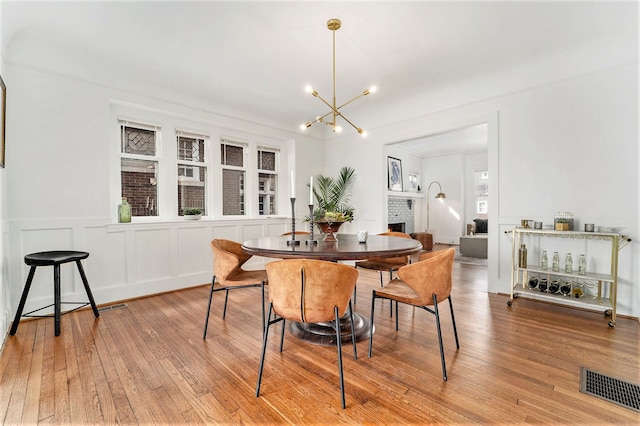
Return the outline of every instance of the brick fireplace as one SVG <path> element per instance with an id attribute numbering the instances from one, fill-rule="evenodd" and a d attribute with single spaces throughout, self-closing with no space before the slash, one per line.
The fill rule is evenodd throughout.
<path id="1" fill-rule="evenodd" d="M 415 232 L 414 219 L 414 208 L 413 206 L 414 200 L 409 198 L 404 198 L 388 197 L 388 228 L 391 230 L 399 230 L 399 232 L 404 232 L 410 234 Z"/>

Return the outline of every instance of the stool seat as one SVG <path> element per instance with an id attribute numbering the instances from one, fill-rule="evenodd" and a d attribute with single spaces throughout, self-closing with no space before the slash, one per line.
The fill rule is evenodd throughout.
<path id="1" fill-rule="evenodd" d="M 82 260 L 88 258 L 89 254 L 88 252 L 74 251 L 45 251 L 43 252 L 39 252 L 26 255 L 24 259 L 25 263 L 30 266 L 49 266 L 57 264 L 61 264 L 78 260 Z"/>
<path id="2" fill-rule="evenodd" d="M 34 313 L 53 306 L 54 308 L 54 324 L 56 337 L 60 334 L 60 318 L 62 314 L 61 307 L 62 304 L 69 304 L 78 305 L 75 309 L 65 312 L 66 313 L 79 309 L 90 304 L 96 319 L 100 316 L 89 286 L 81 261 L 89 257 L 89 253 L 81 251 L 46 251 L 33 253 L 25 255 L 24 260 L 27 266 L 31 266 L 12 326 L 9 335 L 15 335 L 21 318 L 24 317 L 51 317 L 51 315 L 37 315 Z M 36 270 L 40 266 L 53 266 L 54 284 L 54 304 L 40 308 L 24 314 L 23 311 L 26 301 Z M 63 302 L 61 298 L 60 265 L 69 262 L 75 262 L 88 298 L 88 302 Z"/>

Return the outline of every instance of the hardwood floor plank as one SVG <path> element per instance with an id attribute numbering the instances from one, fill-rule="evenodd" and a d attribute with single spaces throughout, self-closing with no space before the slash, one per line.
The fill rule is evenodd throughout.
<path id="1" fill-rule="evenodd" d="M 260 397 L 254 397 L 262 342 L 260 289 L 232 291 L 225 321 L 221 316 L 224 298 L 220 293 L 214 297 L 207 340 L 201 339 L 209 290 L 208 285 L 125 302 L 126 307 L 101 312 L 97 320 L 89 308 L 63 316 L 62 336 L 54 337 L 52 319 L 23 321 L 16 336 L 7 337 L 0 359 L 0 417 L 5 424 L 66 423 L 103 424 L 434 424 L 628 424 L 640 424 L 640 414 L 579 391 L 581 365 L 635 383 L 640 382 L 639 329 L 638 321 L 619 317 L 615 329 L 608 326 L 602 313 L 574 309 L 520 298 L 507 308 L 507 296 L 486 293 L 487 267 L 455 263 L 452 295 L 461 348 L 456 350 L 448 304 L 441 305 L 444 348 L 449 380 L 443 381 L 434 316 L 426 312 L 404 306 L 397 313 L 401 329 L 395 331 L 395 317 L 389 318 L 389 302 L 376 305 L 373 358 L 367 356 L 368 340 L 358 342 L 358 360 L 353 360 L 350 344 L 343 345 L 346 410 L 340 407 L 336 348 L 305 343 L 286 332 L 284 351 L 279 353 L 280 325 L 271 328 Z M 372 289 L 379 288 L 378 272 L 359 269 L 357 312 L 369 317 Z"/>
<path id="2" fill-rule="evenodd" d="M 71 418 L 68 383 L 68 378 L 66 369 L 57 369 L 54 373 L 54 393 L 55 397 L 54 410 L 54 421 L 58 424 L 67 424 L 71 422 Z"/>
<path id="3" fill-rule="evenodd" d="M 119 379 L 114 379 L 108 383 L 113 399 L 117 416 L 117 424 L 137 424 L 138 422 L 135 414 L 122 384 Z"/>
<path id="4" fill-rule="evenodd" d="M 22 424 L 34 424 L 38 422 L 40 394 L 42 386 L 42 369 L 43 367 L 45 339 L 44 332 L 44 323 L 41 322 L 37 324 L 33 349 L 33 355 L 31 361 L 31 365 L 28 377 L 27 388 L 22 418 Z"/>

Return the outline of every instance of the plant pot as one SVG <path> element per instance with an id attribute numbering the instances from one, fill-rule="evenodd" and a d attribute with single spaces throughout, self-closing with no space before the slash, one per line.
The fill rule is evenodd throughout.
<path id="1" fill-rule="evenodd" d="M 200 220 L 202 217 L 201 213 L 200 215 L 184 215 L 185 220 Z"/>
<path id="2" fill-rule="evenodd" d="M 321 232 L 325 234 L 323 241 L 328 242 L 338 241 L 335 235 L 338 231 L 340 227 L 344 222 L 334 222 L 320 221 L 316 221 L 315 224 L 320 228 Z"/>

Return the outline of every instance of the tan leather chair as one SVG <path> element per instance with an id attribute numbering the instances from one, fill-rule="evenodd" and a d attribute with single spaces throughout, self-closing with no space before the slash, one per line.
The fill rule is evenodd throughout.
<path id="1" fill-rule="evenodd" d="M 459 344 L 452 302 L 450 293 L 452 288 L 452 273 L 455 249 L 450 247 L 449 249 L 428 253 L 421 255 L 418 262 L 403 267 L 398 270 L 398 278 L 391 281 L 380 290 L 373 290 L 370 322 L 373 330 L 375 303 L 375 298 L 383 298 L 421 308 L 435 315 L 440 350 L 443 378 L 446 382 L 447 378 L 438 304 L 448 298 L 457 350 L 459 348 Z M 371 333 L 369 343 L 369 358 L 372 354 L 372 339 L 373 333 Z M 396 308 L 396 332 L 398 329 L 398 312 Z"/>
<path id="2" fill-rule="evenodd" d="M 399 256 L 397 257 L 373 257 L 364 261 L 360 261 L 355 263 L 356 268 L 360 267 L 367 269 L 375 270 L 379 271 L 380 279 L 380 286 L 383 287 L 383 272 L 388 271 L 389 273 L 389 280 L 393 280 L 393 272 L 398 270 L 401 267 L 410 263 L 410 256 Z M 402 232 L 390 231 L 377 235 L 405 238 L 411 239 L 411 236 Z M 393 305 L 390 305 L 390 317 L 393 313 Z M 356 302 L 356 294 L 354 290 L 354 305 Z"/>
<path id="3" fill-rule="evenodd" d="M 409 264 L 410 260 L 409 256 L 399 256 L 397 257 L 373 257 L 363 261 L 359 261 L 355 263 L 356 268 L 360 267 L 361 268 L 370 269 L 379 271 L 380 275 L 380 280 L 381 288 L 383 285 L 383 278 L 382 273 L 385 271 L 389 271 L 389 280 L 393 279 L 392 273 L 401 267 Z M 405 233 L 392 231 L 379 234 L 381 236 L 388 236 L 406 238 L 411 239 L 410 235 Z"/>
<path id="4" fill-rule="evenodd" d="M 223 313 L 223 319 L 225 319 L 228 299 L 230 289 L 235 289 L 255 287 L 260 287 L 262 291 L 262 298 L 261 302 L 262 310 L 262 326 L 264 331 L 265 321 L 265 316 L 264 287 L 267 283 L 267 275 L 265 270 L 246 270 L 242 269 L 242 265 L 248 261 L 252 256 L 243 252 L 241 244 L 233 241 L 222 239 L 215 239 L 211 241 L 211 245 L 213 256 L 213 275 L 204 328 L 203 339 L 206 339 L 213 293 L 224 290 L 226 292 Z M 216 281 L 220 286 L 215 287 Z"/>
<path id="5" fill-rule="evenodd" d="M 310 233 L 311 232 L 305 231 L 295 231 L 295 235 L 309 235 Z M 292 232 L 290 231 L 288 232 L 284 232 L 286 233 L 281 234 L 281 236 L 288 236 L 292 235 Z"/>
<path id="6" fill-rule="evenodd" d="M 340 325 L 340 318 L 348 311 L 351 322 L 351 335 L 353 346 L 354 359 L 357 359 L 356 340 L 354 329 L 352 308 L 350 296 L 355 286 L 358 274 L 354 267 L 327 261 L 304 259 L 291 259 L 267 263 L 266 268 L 269 279 L 269 300 L 268 321 L 265 329 L 256 392 L 256 396 L 259 397 L 266 348 L 270 326 L 278 322 L 282 322 L 282 331 L 279 349 L 282 353 L 286 320 L 308 323 L 318 323 L 331 322 L 335 329 L 342 408 L 345 408 L 345 404 Z M 272 311 L 277 317 L 271 321 Z"/>

